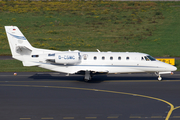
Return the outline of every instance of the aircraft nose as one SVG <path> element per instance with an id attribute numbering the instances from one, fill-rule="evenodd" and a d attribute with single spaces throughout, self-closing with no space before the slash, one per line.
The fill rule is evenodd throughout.
<path id="1" fill-rule="evenodd" d="M 166 63 L 162 63 L 161 61 L 161 66 L 167 71 L 176 71 L 177 69 L 178 68 L 174 66 Z"/>
<path id="2" fill-rule="evenodd" d="M 172 65 L 168 65 L 166 68 L 167 70 L 172 71 L 176 71 L 177 69 L 178 68 Z"/>
<path id="3" fill-rule="evenodd" d="M 172 70 L 170 71 L 176 71 L 177 69 L 177 67 L 173 66 L 172 65 L 170 69 Z"/>

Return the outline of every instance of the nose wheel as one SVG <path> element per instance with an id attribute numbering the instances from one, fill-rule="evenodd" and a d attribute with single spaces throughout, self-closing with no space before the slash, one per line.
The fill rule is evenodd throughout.
<path id="1" fill-rule="evenodd" d="M 158 77 L 158 81 L 162 81 L 162 77 L 161 77 L 159 72 L 155 72 L 155 73 Z"/>
<path id="2" fill-rule="evenodd" d="M 162 81 L 162 78 L 159 74 L 158 81 Z"/>

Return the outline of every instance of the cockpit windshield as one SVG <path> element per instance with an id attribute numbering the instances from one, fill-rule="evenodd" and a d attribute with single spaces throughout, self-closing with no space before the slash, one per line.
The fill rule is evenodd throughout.
<path id="1" fill-rule="evenodd" d="M 148 56 L 143 57 L 147 60 L 145 61 L 156 61 L 156 59 L 149 55 L 150 56 Z"/>

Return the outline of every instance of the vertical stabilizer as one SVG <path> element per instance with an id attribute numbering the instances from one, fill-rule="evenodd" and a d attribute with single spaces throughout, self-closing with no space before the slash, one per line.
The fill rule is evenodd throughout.
<path id="1" fill-rule="evenodd" d="M 13 58 L 23 61 L 23 56 L 26 55 L 30 55 L 32 51 L 33 47 L 31 45 L 25 37 L 21 32 L 17 26 L 5 26 L 5 28 L 7 36 L 11 51 L 12 55 Z"/>

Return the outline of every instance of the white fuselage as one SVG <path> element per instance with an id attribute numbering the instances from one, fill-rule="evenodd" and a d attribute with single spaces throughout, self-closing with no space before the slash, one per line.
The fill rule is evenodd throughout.
<path id="1" fill-rule="evenodd" d="M 59 72 L 69 73 L 74 74 L 72 73 L 76 73 L 79 71 L 92 71 L 97 72 L 118 73 L 128 73 L 149 72 L 166 72 L 175 71 L 177 68 L 171 65 L 155 60 L 148 60 L 144 57 L 149 56 L 148 54 L 131 52 L 89 52 L 71 51 L 67 51 L 63 52 L 50 50 L 36 49 L 36 53 L 32 52 L 32 54 L 28 56 L 24 56 L 26 60 L 26 62 L 29 61 L 27 66 L 31 66 L 30 64 L 38 65 L 40 67 L 48 69 Z M 73 63 L 73 59 L 70 64 L 64 64 L 67 59 L 67 55 L 73 56 L 74 53 L 75 55 L 79 54 L 78 60 L 76 59 Z M 61 55 L 61 60 L 63 60 L 61 64 L 56 62 L 58 58 L 59 55 Z M 50 62 L 46 60 L 54 60 L 54 62 L 50 61 Z M 32 57 L 33 55 L 36 56 L 36 55 L 39 57 Z M 58 55 L 57 57 L 55 56 Z"/>

